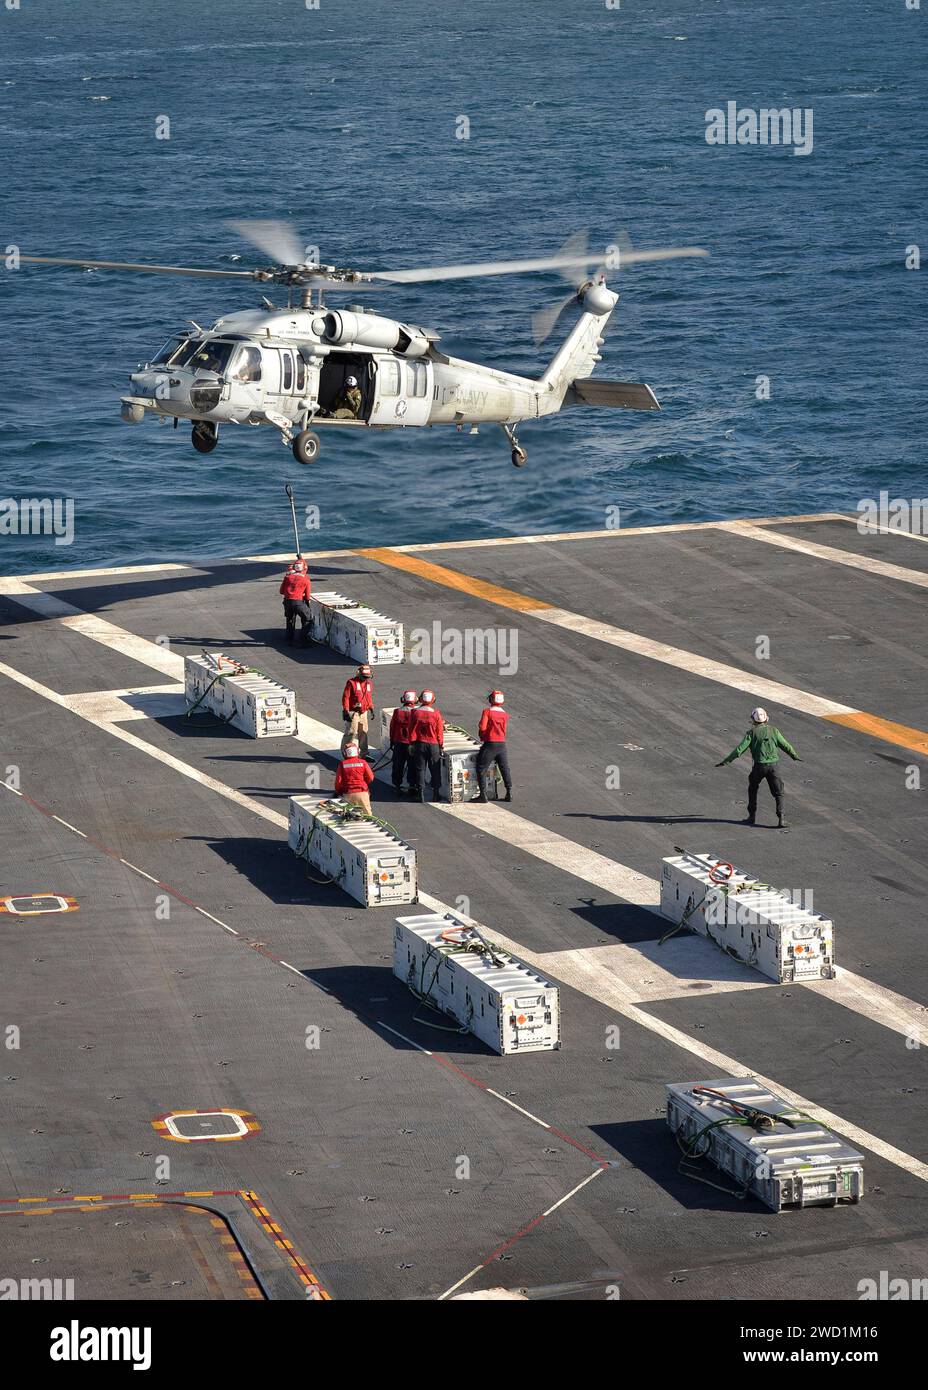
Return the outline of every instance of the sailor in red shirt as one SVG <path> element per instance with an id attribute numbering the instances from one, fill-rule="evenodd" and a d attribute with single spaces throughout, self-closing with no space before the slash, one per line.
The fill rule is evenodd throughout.
<path id="1" fill-rule="evenodd" d="M 343 754 L 349 740 L 356 741 L 359 745 L 362 756 L 366 758 L 368 751 L 368 739 L 369 719 L 374 707 L 373 702 L 373 690 L 370 665 L 363 664 L 358 667 L 356 674 L 346 682 L 342 698 L 343 720 L 346 726 L 342 742 Z"/>
<path id="2" fill-rule="evenodd" d="M 487 802 L 486 789 L 488 775 L 493 775 L 494 766 L 499 768 L 506 790 L 505 801 L 512 802 L 512 783 L 506 741 L 509 715 L 503 708 L 504 696 L 502 691 L 494 690 L 488 693 L 488 705 L 482 712 L 478 732 L 482 745 L 477 758 L 477 774 L 480 791 L 476 801 Z"/>
<path id="3" fill-rule="evenodd" d="M 290 564 L 285 574 L 279 590 L 282 596 L 286 623 L 286 642 L 292 644 L 295 636 L 296 618 L 300 617 L 303 645 L 309 645 L 309 633 L 310 611 L 308 602 L 311 588 L 305 560 L 300 556 Z"/>
<path id="4" fill-rule="evenodd" d="M 418 698 L 415 690 L 403 691 L 401 706 L 394 709 L 390 722 L 389 737 L 392 748 L 392 782 L 395 790 L 400 794 L 405 770 L 409 793 L 413 791 L 414 777 L 413 733 L 412 726 L 415 716 L 415 706 Z"/>
<path id="5" fill-rule="evenodd" d="M 413 760 L 413 795 L 421 802 L 425 801 L 424 784 L 427 769 L 431 783 L 433 800 L 439 800 L 441 779 L 444 736 L 444 721 L 435 704 L 435 693 L 427 689 L 419 694 L 419 706 L 414 710 L 411 725 L 411 737 Z"/>
<path id="6" fill-rule="evenodd" d="M 344 757 L 336 772 L 334 786 L 334 790 L 348 802 L 360 806 L 369 817 L 371 814 L 371 806 L 368 788 L 374 779 L 374 773 L 369 763 L 361 757 L 358 745 L 350 742 L 344 749 Z"/>

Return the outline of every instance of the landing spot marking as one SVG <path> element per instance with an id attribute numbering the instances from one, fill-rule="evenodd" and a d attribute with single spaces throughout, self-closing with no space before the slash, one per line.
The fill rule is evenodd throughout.
<path id="1" fill-rule="evenodd" d="M 260 1130 L 260 1125 L 250 1112 L 231 1109 L 212 1110 L 174 1110 L 157 1117 L 152 1122 L 153 1128 L 162 1136 L 179 1142 L 232 1141 L 248 1138 Z"/>
<path id="2" fill-rule="evenodd" d="M 31 893 L 0 898 L 0 913 L 18 916 L 29 916 L 64 913 L 80 910 L 77 899 L 42 890 L 38 890 Z"/>

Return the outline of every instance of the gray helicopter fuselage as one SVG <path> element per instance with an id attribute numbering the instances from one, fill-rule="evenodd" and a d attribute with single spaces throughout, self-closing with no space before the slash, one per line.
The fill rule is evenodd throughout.
<path id="1" fill-rule="evenodd" d="M 399 428 L 440 424 L 514 423 L 559 410 L 572 375 L 588 374 L 599 355 L 596 350 L 616 297 L 607 291 L 610 302 L 602 312 L 585 312 L 566 345 L 575 342 L 562 371 L 552 373 L 558 358 L 539 381 L 445 355 L 438 348 L 436 334 L 352 306 L 344 311 L 325 308 L 238 311 L 217 320 L 209 330 L 197 329 L 168 342 L 154 361 L 131 375 L 132 395 L 123 398 L 123 418 L 138 423 L 146 413 L 218 424 L 272 424 L 287 434 L 293 429 L 330 425 Z M 360 415 L 337 412 L 336 397 L 350 375 L 362 390 Z"/>

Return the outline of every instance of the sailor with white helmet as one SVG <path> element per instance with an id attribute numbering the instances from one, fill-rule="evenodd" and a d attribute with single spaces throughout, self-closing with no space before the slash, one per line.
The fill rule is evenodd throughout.
<path id="1" fill-rule="evenodd" d="M 499 690 L 491 690 L 487 696 L 488 704 L 482 713 L 478 731 L 481 747 L 477 757 L 477 771 L 479 794 L 476 800 L 482 802 L 487 801 L 486 788 L 488 775 L 494 775 L 493 769 L 498 768 L 503 780 L 506 791 L 505 801 L 512 802 L 512 783 L 506 741 L 509 715 L 504 708 L 504 693 Z"/>
<path id="2" fill-rule="evenodd" d="M 752 825 L 756 824 L 757 794 L 760 783 L 766 780 L 775 799 L 779 828 L 786 828 L 784 801 L 784 784 L 779 771 L 779 752 L 783 749 L 793 760 L 801 761 L 794 748 L 778 729 L 771 725 L 766 709 L 757 706 L 751 713 L 751 727 L 737 746 L 716 767 L 726 766 L 750 748 L 753 761 L 748 783 L 748 813 L 745 823 Z"/>
<path id="3" fill-rule="evenodd" d="M 401 792 L 405 773 L 408 791 L 412 792 L 415 786 L 414 753 L 415 738 L 413 728 L 415 721 L 415 709 L 418 698 L 416 690 L 405 690 L 402 695 L 400 706 L 396 707 L 392 713 L 389 730 L 389 738 L 392 749 L 392 783 L 397 793 Z"/>
<path id="4" fill-rule="evenodd" d="M 333 414 L 333 418 L 360 418 L 362 403 L 362 394 L 356 377 L 350 375 L 345 378 L 344 385 L 335 397 Z"/>
<path id="5" fill-rule="evenodd" d="M 440 792 L 444 738 L 444 721 L 437 707 L 435 693 L 428 688 L 420 693 L 418 707 L 414 710 L 410 726 L 414 772 L 413 791 L 420 802 L 425 800 L 425 783 L 427 773 L 431 784 L 433 801 L 439 800 Z"/>

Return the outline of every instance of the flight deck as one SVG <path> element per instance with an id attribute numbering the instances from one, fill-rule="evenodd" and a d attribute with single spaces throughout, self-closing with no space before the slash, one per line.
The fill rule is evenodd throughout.
<path id="1" fill-rule="evenodd" d="M 0 912 L 0 1020 L 5 1036 L 0 1174 L 0 1243 L 7 1277 L 73 1280 L 75 1298 L 438 1299 L 502 1288 L 540 1299 L 857 1299 L 863 1276 L 920 1277 L 928 1260 L 928 815 L 924 783 L 928 769 L 928 546 L 919 536 L 860 532 L 853 517 L 832 514 L 306 554 L 313 588 L 341 592 L 403 623 L 407 661 L 373 669 L 376 708 L 396 705 L 405 686 L 430 687 L 446 720 L 474 732 L 488 689 L 505 690 L 514 801 L 415 803 L 394 793 L 384 768 L 373 786 L 373 808 L 417 853 L 420 908 L 363 907 L 334 884 L 316 881 L 286 843 L 289 796 L 331 788 L 340 750 L 342 686 L 357 664 L 323 645 L 286 645 L 278 586 L 289 555 L 43 574 L 0 580 L 0 678 L 4 713 L 0 829 L 8 910 Z M 713 1186 L 684 1173 L 665 1115 L 667 1084 L 751 1075 L 864 1156 L 860 1203 L 773 1212 L 706 1169 Z M 502 1056 L 424 1008 L 392 973 L 394 917 L 459 911 L 560 990 L 560 1049 Z M 659 915 L 661 861 L 679 850 L 709 853 L 805 897 L 834 924 L 836 978 L 781 984 L 684 930 Z M 297 734 L 258 740 L 184 704 L 184 658 L 207 650 L 234 656 L 297 694 Z M 777 830 L 772 798 L 761 786 L 757 827 L 744 825 L 748 760 L 715 766 L 739 741 L 760 704 L 804 760 L 783 760 L 789 830 Z"/>

